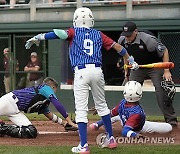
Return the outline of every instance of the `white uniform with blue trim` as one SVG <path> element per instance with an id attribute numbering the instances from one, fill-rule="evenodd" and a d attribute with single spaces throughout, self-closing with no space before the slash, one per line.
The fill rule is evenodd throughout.
<path id="1" fill-rule="evenodd" d="M 83 122 L 87 123 L 88 122 L 87 115 L 88 107 L 89 87 L 91 87 L 91 90 L 95 105 L 96 108 L 98 112 L 99 116 L 104 116 L 110 113 L 110 112 L 107 106 L 104 93 L 104 84 L 105 86 L 104 76 L 101 68 L 102 62 L 102 55 L 101 50 L 103 43 L 102 36 L 100 32 L 94 29 L 84 28 L 74 28 L 74 38 L 72 39 L 72 43 L 70 47 L 70 58 L 72 66 L 74 70 L 74 91 L 76 110 L 76 122 Z"/>

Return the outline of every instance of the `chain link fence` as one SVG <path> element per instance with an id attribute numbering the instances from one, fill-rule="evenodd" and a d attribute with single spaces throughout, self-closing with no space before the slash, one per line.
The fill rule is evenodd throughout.
<path id="1" fill-rule="evenodd" d="M 175 68 L 171 70 L 172 75 L 173 77 L 173 81 L 178 85 L 176 86 L 180 86 L 180 42 L 179 44 L 180 36 L 180 32 L 161 32 L 160 34 L 159 32 L 159 37 L 163 44 L 168 48 L 170 60 L 171 61 L 175 63 Z"/>
<path id="2" fill-rule="evenodd" d="M 5 92 L 4 81 L 4 75 L 5 73 L 3 60 L 4 56 L 3 52 L 4 48 L 7 48 L 8 47 L 10 42 L 8 41 L 9 39 L 8 35 L 3 35 L 5 36 L 1 35 L 0 38 L 0 86 L 1 84 L 0 89 L 0 93 L 1 97 Z"/>
<path id="3" fill-rule="evenodd" d="M 26 85 L 27 77 L 27 72 L 24 72 L 24 68 L 30 59 L 30 56 L 31 52 L 37 52 L 39 59 L 42 63 L 42 70 L 38 73 L 42 73 L 44 77 L 46 77 L 48 73 L 48 58 L 46 42 L 41 42 L 39 47 L 36 47 L 34 44 L 30 50 L 26 50 L 24 46 L 26 41 L 27 40 L 33 36 L 35 35 L 33 34 L 29 35 L 21 34 L 12 34 L 10 35 L 0 35 L 0 88 L 0 96 L 1 96 L 7 92 L 5 92 L 4 77 L 5 73 L 9 73 L 11 77 L 10 86 L 10 90 L 12 90 L 22 88 Z M 173 79 L 177 86 L 179 86 L 180 84 L 180 68 L 179 70 L 180 62 L 180 46 L 179 42 L 180 38 L 180 32 L 159 32 L 158 35 L 159 39 L 161 40 L 163 44 L 165 44 L 169 51 L 170 58 L 170 62 L 171 61 L 175 63 L 175 68 L 171 70 L 172 76 L 173 74 Z M 4 60 L 4 56 L 3 52 L 4 48 L 7 48 L 7 46 L 10 50 L 10 56 L 11 60 L 9 64 L 9 72 L 5 72 L 4 63 L 3 58 Z M 16 71 L 16 65 L 18 61 L 19 67 L 18 71 L 17 69 Z"/>
<path id="4" fill-rule="evenodd" d="M 27 86 L 29 82 L 29 75 L 27 75 L 31 72 L 26 72 L 25 73 L 24 68 L 30 60 L 30 56 L 32 52 L 36 52 L 38 54 L 38 58 L 39 60 L 42 64 L 42 69 L 35 73 L 41 73 L 45 78 L 47 75 L 47 67 L 48 60 L 47 56 L 46 43 L 42 41 L 39 47 L 37 47 L 34 45 L 28 50 L 26 50 L 24 46 L 26 41 L 34 35 L 18 35 L 12 34 L 10 35 L 0 36 L 0 86 L 0 96 L 4 95 L 7 92 L 5 86 L 4 80 L 4 76 L 9 73 L 10 78 L 9 85 L 10 91 L 16 89 L 27 87 Z M 8 62 L 4 62 L 4 54 L 3 50 L 6 48 L 9 48 L 8 67 L 5 72 L 5 63 L 7 63 Z"/>

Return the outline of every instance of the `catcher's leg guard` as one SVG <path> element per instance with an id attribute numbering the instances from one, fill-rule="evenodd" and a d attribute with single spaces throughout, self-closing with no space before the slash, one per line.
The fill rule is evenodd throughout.
<path id="1" fill-rule="evenodd" d="M 10 125 L 4 124 L 0 129 L 0 134 L 5 135 L 6 135 L 17 138 L 36 138 L 37 136 L 37 129 L 32 125 L 24 126 L 20 127 L 15 125 Z"/>
<path id="2" fill-rule="evenodd" d="M 26 126 L 22 126 L 21 129 L 22 129 L 21 133 L 21 137 L 24 138 L 36 138 L 37 136 L 37 129 L 34 127 L 36 126 L 30 125 Z"/>
<path id="3" fill-rule="evenodd" d="M 2 128 L 5 123 L 1 120 L 0 121 L 0 137 L 3 137 L 4 135 L 2 131 L 1 133 L 1 126 Z"/>

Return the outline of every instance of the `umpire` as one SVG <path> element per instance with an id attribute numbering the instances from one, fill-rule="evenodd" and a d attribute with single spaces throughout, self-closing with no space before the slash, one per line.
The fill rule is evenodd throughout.
<path id="1" fill-rule="evenodd" d="M 160 41 L 159 42 L 155 36 L 148 34 L 144 32 L 138 32 L 137 26 L 134 22 L 128 21 L 123 26 L 123 31 L 118 41 L 118 43 L 125 47 L 130 55 L 132 55 L 137 63 L 140 65 L 153 63 L 158 62 L 168 62 L 169 60 L 169 55 L 168 50 Z M 169 69 L 152 69 L 154 68 L 148 69 L 144 69 L 139 68 L 141 69 L 135 70 L 130 72 L 130 75 L 126 69 L 125 71 L 125 77 L 131 80 L 135 80 L 143 84 L 144 80 L 150 78 L 154 85 L 158 104 L 164 116 L 166 122 L 172 125 L 173 126 L 177 126 L 177 117 L 176 117 L 174 109 L 172 105 L 172 99 L 169 98 L 166 91 L 161 87 L 161 83 L 164 79 L 165 81 L 172 82 L 172 77 L 170 72 Z M 129 62 L 125 61 L 126 65 Z M 126 76 L 128 73 L 129 75 L 130 76 Z"/>

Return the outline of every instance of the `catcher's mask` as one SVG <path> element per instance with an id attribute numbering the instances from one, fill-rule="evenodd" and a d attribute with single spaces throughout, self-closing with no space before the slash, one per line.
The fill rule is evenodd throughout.
<path id="1" fill-rule="evenodd" d="M 175 85 L 173 81 L 166 81 L 164 78 L 161 82 L 161 87 L 162 87 L 164 91 L 166 91 L 167 94 L 170 100 L 173 100 L 175 95 L 176 90 Z"/>

